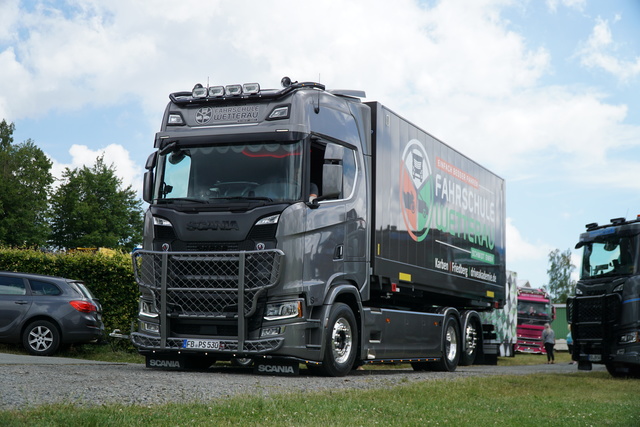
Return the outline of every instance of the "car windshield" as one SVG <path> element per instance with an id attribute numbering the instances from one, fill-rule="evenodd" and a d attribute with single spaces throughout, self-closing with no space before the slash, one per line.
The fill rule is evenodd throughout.
<path id="1" fill-rule="evenodd" d="M 158 201 L 173 202 L 216 203 L 239 200 L 254 200 L 268 202 L 297 201 L 301 200 L 302 167 L 302 143 L 298 141 L 293 143 L 255 143 L 189 147 L 177 148 L 160 158 L 159 172 L 162 180 L 156 188 Z"/>
<path id="2" fill-rule="evenodd" d="M 584 244 L 581 274 L 581 278 L 585 279 L 610 275 L 630 275 L 635 273 L 636 245 L 637 236 L 622 236 L 610 235 L 604 239 L 597 241 Z"/>

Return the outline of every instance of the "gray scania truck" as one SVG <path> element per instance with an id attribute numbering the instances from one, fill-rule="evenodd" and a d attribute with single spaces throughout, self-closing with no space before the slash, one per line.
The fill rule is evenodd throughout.
<path id="1" fill-rule="evenodd" d="M 611 376 L 632 376 L 640 379 L 640 216 L 632 221 L 621 218 L 612 219 L 609 224 L 601 225 L 591 223 L 586 225 L 586 232 L 581 234 L 576 249 L 583 249 L 582 266 L 579 280 L 576 285 L 576 295 L 567 299 L 568 319 L 571 324 L 573 343 L 573 356 L 578 362 L 580 370 L 592 370 L 592 363 L 604 364 Z"/>
<path id="2" fill-rule="evenodd" d="M 505 297 L 505 187 L 502 179 L 377 102 L 362 102 L 364 91 L 327 90 L 323 84 L 283 79 L 281 89 L 264 90 L 257 84 L 194 87 L 192 91 L 172 93 L 144 177 L 144 200 L 150 204 L 145 219 L 143 248 L 133 253 L 134 268 L 141 295 L 138 324 L 131 334 L 132 342 L 146 358 L 148 367 L 205 368 L 218 361 L 253 362 L 257 372 L 297 373 L 301 363 L 313 372 L 339 377 L 362 365 L 373 363 L 411 363 L 414 369 L 452 371 L 479 358 L 495 359 L 498 350 L 491 324 L 482 323 L 479 313 L 502 307 Z"/>

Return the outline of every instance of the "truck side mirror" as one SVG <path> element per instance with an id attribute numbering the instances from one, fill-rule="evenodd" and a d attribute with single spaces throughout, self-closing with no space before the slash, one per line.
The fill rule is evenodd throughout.
<path id="1" fill-rule="evenodd" d="M 150 170 L 144 173 L 143 182 L 143 200 L 148 203 L 152 203 L 153 193 L 153 174 Z"/>

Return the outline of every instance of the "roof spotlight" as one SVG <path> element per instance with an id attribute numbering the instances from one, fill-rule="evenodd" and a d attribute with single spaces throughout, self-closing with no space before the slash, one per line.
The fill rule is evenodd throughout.
<path id="1" fill-rule="evenodd" d="M 202 86 L 204 85 L 197 83 L 194 87 L 192 91 L 192 97 L 195 98 L 205 98 L 207 95 L 207 89 Z"/>

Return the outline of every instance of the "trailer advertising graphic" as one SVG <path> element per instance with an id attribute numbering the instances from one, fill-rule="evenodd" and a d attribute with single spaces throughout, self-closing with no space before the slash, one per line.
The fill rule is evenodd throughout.
<path id="1" fill-rule="evenodd" d="M 495 283 L 497 278 L 493 268 L 482 268 L 496 265 L 494 252 L 498 225 L 496 195 L 483 185 L 479 178 L 468 171 L 454 165 L 436 154 L 430 155 L 420 141 L 413 139 L 405 147 L 401 158 L 400 173 L 400 201 L 404 223 L 411 239 L 417 242 L 423 242 L 433 230 L 439 230 L 438 235 L 447 237 L 434 241 L 438 244 L 446 246 L 453 250 L 439 252 L 442 253 L 458 253 L 451 259 L 440 258 L 436 256 L 430 268 L 469 278 Z"/>

